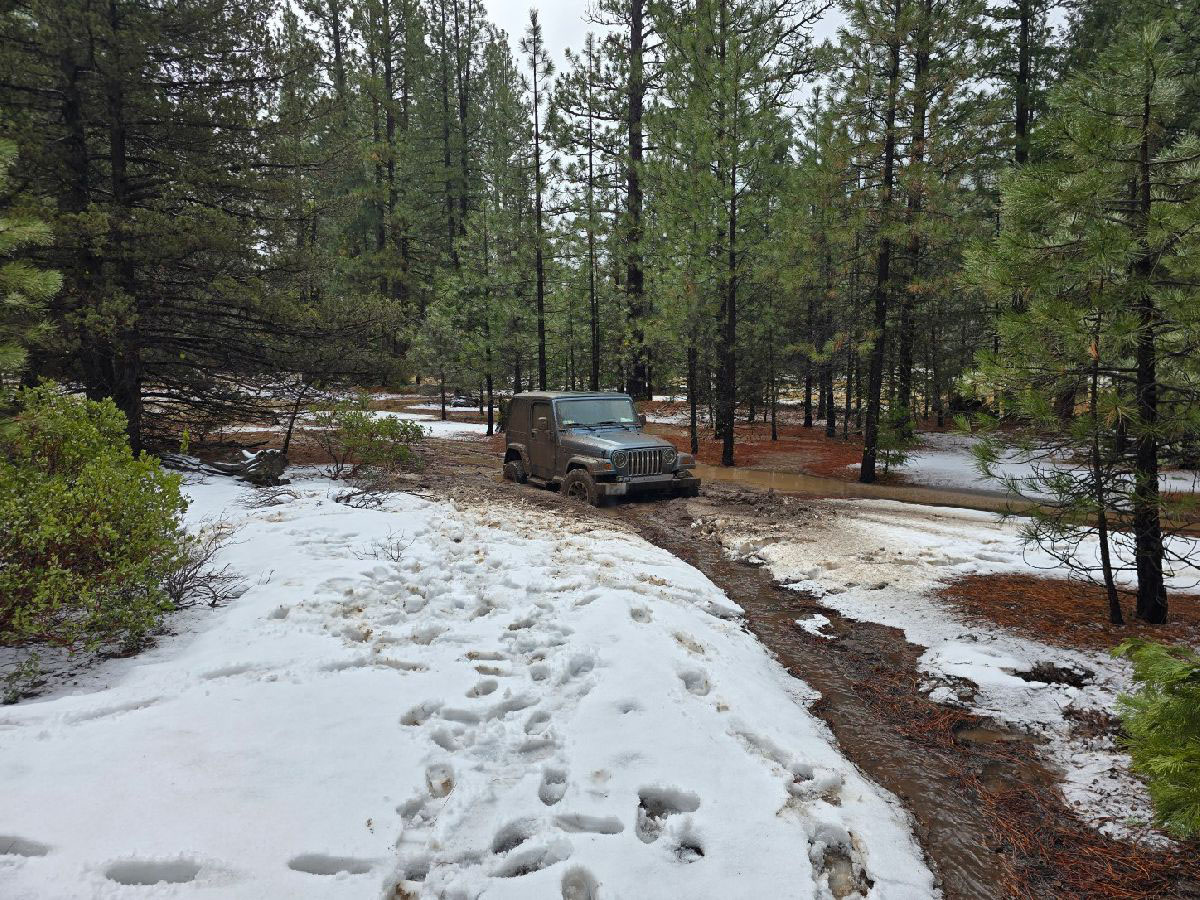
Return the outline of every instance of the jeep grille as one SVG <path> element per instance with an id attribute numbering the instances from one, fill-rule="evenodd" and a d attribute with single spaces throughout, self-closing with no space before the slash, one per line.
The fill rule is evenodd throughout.
<path id="1" fill-rule="evenodd" d="M 657 449 L 636 449 L 629 451 L 628 473 L 633 476 L 657 475 L 662 473 L 662 451 Z"/>

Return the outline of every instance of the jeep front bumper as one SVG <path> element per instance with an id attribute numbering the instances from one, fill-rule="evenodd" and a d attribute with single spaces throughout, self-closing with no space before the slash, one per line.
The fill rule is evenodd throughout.
<path id="1" fill-rule="evenodd" d="M 679 491 L 700 487 L 700 479 L 688 470 L 681 470 L 676 473 L 666 473 L 658 475 L 638 476 L 619 476 L 617 480 L 598 482 L 598 487 L 605 496 L 622 496 L 635 493 Z"/>

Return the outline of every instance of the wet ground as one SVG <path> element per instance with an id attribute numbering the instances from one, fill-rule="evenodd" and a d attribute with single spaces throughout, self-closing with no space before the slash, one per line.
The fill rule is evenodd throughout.
<path id="1" fill-rule="evenodd" d="M 819 527 L 833 512 L 819 500 L 768 492 L 752 478 L 744 482 L 710 481 L 698 500 L 625 501 L 599 510 L 568 502 L 554 492 L 502 482 L 494 454 L 473 442 L 441 441 L 426 472 L 408 478 L 415 489 L 466 500 L 521 500 L 634 531 L 700 569 L 746 611 L 746 625 L 789 671 L 822 694 L 811 710 L 826 722 L 844 754 L 869 777 L 901 799 L 913 816 L 916 834 L 948 898 L 1104 896 L 1139 897 L 1200 897 L 1195 860 L 1130 847 L 1098 836 L 1078 820 L 1062 802 L 1056 773 L 1038 761 L 1035 738 L 930 700 L 921 691 L 920 648 L 908 643 L 899 630 L 843 618 L 811 597 L 777 584 L 767 571 L 725 557 L 717 540 L 692 524 L 718 511 L 723 517 L 775 523 L 792 531 Z M 821 637 L 796 626 L 796 620 L 818 612 L 829 620 Z"/>

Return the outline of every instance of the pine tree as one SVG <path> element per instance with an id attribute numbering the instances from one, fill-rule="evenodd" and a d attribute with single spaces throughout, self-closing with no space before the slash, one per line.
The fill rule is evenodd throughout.
<path id="1" fill-rule="evenodd" d="M 46 315 L 46 303 L 61 289 L 62 279 L 59 273 L 38 268 L 24 257 L 30 249 L 47 245 L 53 239 L 48 225 L 34 214 L 9 201 L 0 217 L 0 379 L 22 374 L 26 366 L 29 346 L 45 341 L 49 327 Z M 12 141 L 0 139 L 0 196 L 7 196 L 10 185 L 9 172 L 15 160 L 17 149 Z"/>
<path id="2" fill-rule="evenodd" d="M 1111 479 L 1092 478 L 1100 508 L 1127 509 L 1133 544 L 1124 560 L 1137 572 L 1137 618 L 1157 624 L 1167 620 L 1167 597 L 1163 574 L 1178 552 L 1163 540 L 1163 520 L 1172 518 L 1172 506 L 1159 490 L 1159 470 L 1164 449 L 1184 442 L 1200 428 L 1195 359 L 1200 346 L 1200 280 L 1196 261 L 1200 246 L 1200 139 L 1179 127 L 1180 67 L 1159 24 L 1132 32 L 1100 56 L 1096 63 L 1069 80 L 1052 102 L 1053 115 L 1040 132 L 1048 162 L 1018 170 L 1005 185 L 1003 227 L 995 246 L 974 261 L 974 272 L 994 294 L 1020 292 L 1026 312 L 1008 321 L 1014 330 L 1024 329 L 1029 344 L 1019 358 L 992 358 L 990 370 L 1006 389 L 1024 394 L 1026 408 L 1048 407 L 1047 392 L 1061 391 L 1063 381 L 1091 380 L 1102 413 L 1094 425 L 1106 451 L 1092 459 L 1115 473 Z"/>
<path id="3" fill-rule="evenodd" d="M 673 216 L 694 215 L 700 233 L 692 237 L 686 218 L 677 220 L 689 233 L 678 238 L 695 252 L 704 247 L 715 293 L 717 391 L 716 428 L 722 440 L 722 465 L 734 465 L 734 420 L 737 397 L 738 310 L 769 216 L 770 189 L 778 190 L 777 171 L 783 167 L 790 136 L 782 115 L 810 59 L 808 26 L 817 12 L 805 2 L 764 3 L 759 0 L 697 0 L 680 6 L 660 27 L 665 45 L 664 93 L 669 111 L 662 118 L 663 146 L 670 149 L 661 166 L 663 202 L 673 205 Z M 695 273 L 698 267 L 686 265 L 681 268 Z"/>

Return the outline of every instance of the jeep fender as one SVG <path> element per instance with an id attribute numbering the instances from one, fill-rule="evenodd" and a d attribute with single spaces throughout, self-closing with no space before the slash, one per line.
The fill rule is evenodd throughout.
<path id="1" fill-rule="evenodd" d="M 568 459 L 565 467 L 564 474 L 574 468 L 584 468 L 594 477 L 615 474 L 615 469 L 606 461 L 595 457 L 576 455 Z"/>
<path id="2" fill-rule="evenodd" d="M 527 449 L 524 444 L 518 443 L 512 443 L 507 446 L 503 462 L 506 463 L 515 459 L 519 459 L 527 472 L 531 471 L 531 465 L 529 455 Z"/>

